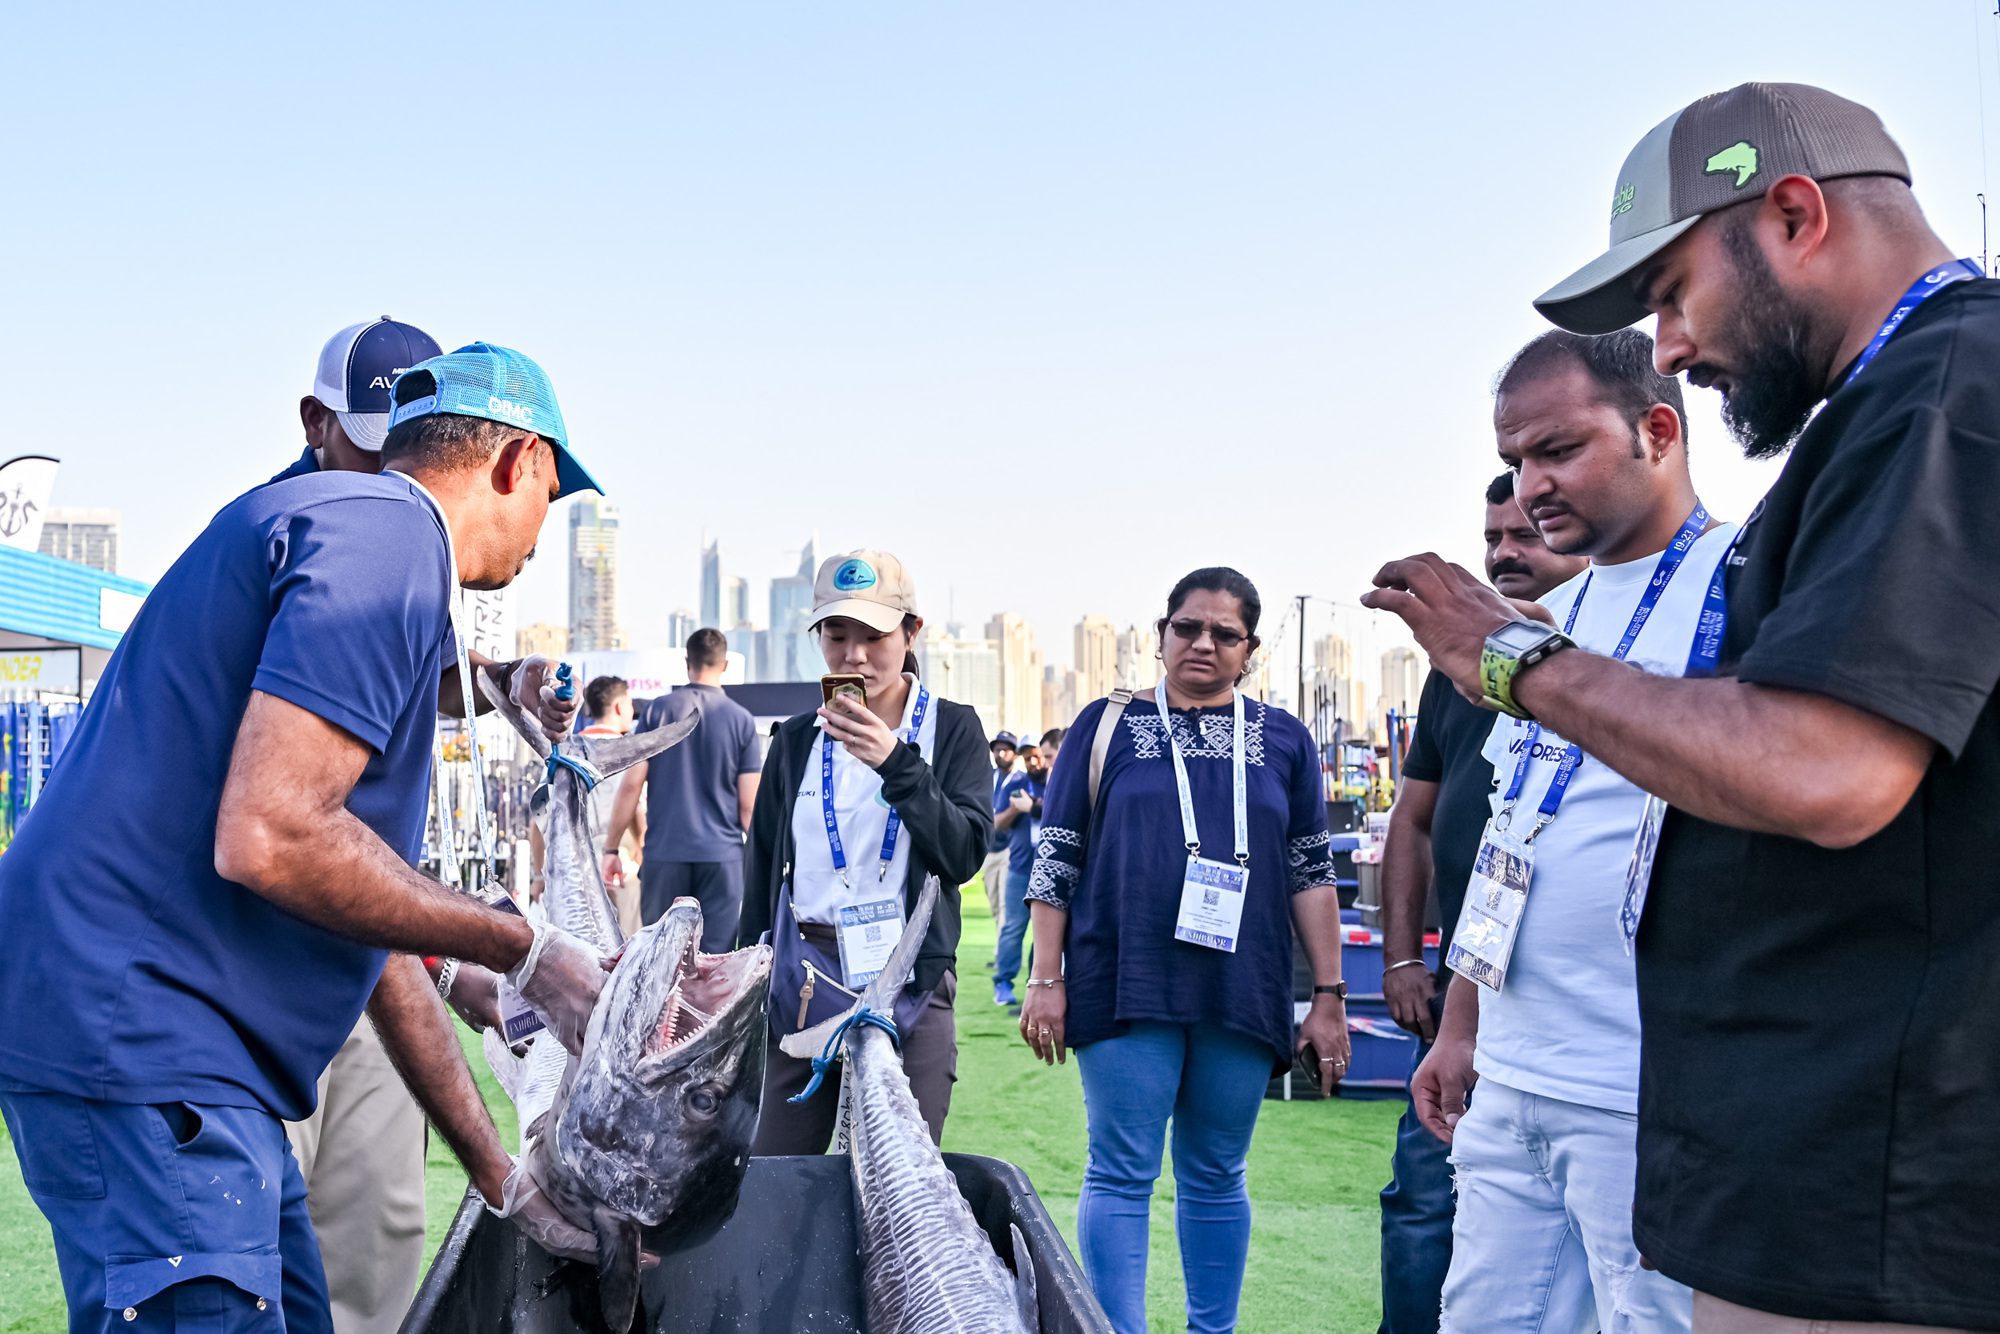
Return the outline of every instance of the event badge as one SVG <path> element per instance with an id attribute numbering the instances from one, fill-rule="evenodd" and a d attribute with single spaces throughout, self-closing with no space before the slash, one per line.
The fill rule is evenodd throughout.
<path id="1" fill-rule="evenodd" d="M 1501 992 L 1523 915 L 1533 872 L 1533 849 L 1527 841 L 1507 831 L 1504 815 L 1488 820 L 1446 963 L 1453 971 L 1497 993 Z"/>
<path id="2" fill-rule="evenodd" d="M 1652 874 L 1667 803 L 1649 793 L 1635 839 L 1627 872 L 1619 916 L 1620 934 L 1627 957 L 1632 955 Z"/>
<path id="3" fill-rule="evenodd" d="M 1244 906 L 1249 868 L 1190 855 L 1187 866 L 1174 934 L 1175 939 L 1231 953 L 1235 952 Z"/>
<path id="4" fill-rule="evenodd" d="M 509 1046 L 516 1046 L 539 1033 L 546 1027 L 544 1020 L 510 983 L 502 976 L 498 981 L 497 1001 L 502 1035 Z M 476 895 L 495 911 L 521 916 L 520 906 L 509 895 L 496 892 L 491 897 Z"/>
<path id="5" fill-rule="evenodd" d="M 838 908 L 836 936 L 843 983 L 850 990 L 860 990 L 874 980 L 885 966 L 900 940 L 904 928 L 903 905 L 898 898 L 884 899 Z"/>
<path id="6" fill-rule="evenodd" d="M 1232 699 L 1232 784 L 1235 863 L 1231 864 L 1201 857 L 1191 786 L 1168 706 L 1164 679 L 1156 687 L 1155 695 L 1166 743 L 1174 767 L 1184 838 L 1188 854 L 1174 936 L 1176 940 L 1234 954 L 1240 934 L 1248 881 L 1247 765 L 1243 698 L 1237 691 Z"/>

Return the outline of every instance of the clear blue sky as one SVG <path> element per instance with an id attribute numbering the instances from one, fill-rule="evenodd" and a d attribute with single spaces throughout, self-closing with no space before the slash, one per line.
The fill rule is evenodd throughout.
<path id="1" fill-rule="evenodd" d="M 902 553 L 934 618 L 1024 611 L 1059 664 L 1080 613 L 1149 619 L 1172 579 L 1200 562 L 1237 564 L 1276 602 L 1299 591 L 1353 598 L 1382 559 L 1431 546 L 1469 562 L 1492 458 L 1488 385 L 1509 352 L 1541 328 L 1527 300 L 1600 249 L 1617 164 L 1641 133 L 1692 97 L 1754 77 L 1817 82 L 1877 107 L 1912 159 L 1919 193 L 1948 241 L 1975 254 L 1988 165 L 1979 90 L 2000 120 L 2000 38 L 1990 0 L 1784 5 L 905 4 L 28 7 L 9 16 L 0 102 L 6 181 L 0 264 L 10 453 L 59 454 L 57 503 L 122 509 L 127 573 L 155 578 L 218 505 L 297 455 L 296 406 L 326 335 L 381 312 L 425 325 L 448 346 L 481 337 L 523 348 L 551 371 L 577 446 L 624 509 L 626 626 L 640 645 L 659 640 L 666 612 L 695 604 L 699 536 L 720 536 L 733 573 L 784 573 L 805 534 Z M 1739 516 L 1774 475 L 1738 460 L 1705 393 L 1692 392 L 1695 477 L 1715 509 Z M 563 619 L 562 511 L 522 587 L 524 619 Z"/>

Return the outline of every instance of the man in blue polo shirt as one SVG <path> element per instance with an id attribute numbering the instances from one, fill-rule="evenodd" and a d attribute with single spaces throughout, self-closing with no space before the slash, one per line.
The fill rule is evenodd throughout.
<path id="1" fill-rule="evenodd" d="M 552 1251 L 588 1255 L 592 1247 L 518 1171 L 497 1136 L 417 953 L 450 954 L 507 974 L 565 1044 L 577 1048 L 604 976 L 597 953 L 575 938 L 449 890 L 411 869 L 422 835 L 440 677 L 452 649 L 450 605 L 456 587 L 504 587 L 530 555 L 552 498 L 595 484 L 574 460 L 547 377 L 521 354 L 480 344 L 422 362 L 398 380 L 381 475 L 331 471 L 259 487 L 223 509 L 157 585 L 114 656 L 68 750 L 0 868 L 0 932 L 31 965 L 0 970 L 0 1102 L 30 1191 L 52 1226 L 73 1329 L 252 1327 L 276 1304 L 290 1334 L 330 1329 L 323 1273 L 283 1124 L 312 1110 L 315 1081 L 366 1005 L 398 1067 L 487 1200 Z M 539 681 L 504 681 L 517 698 L 551 699 Z"/>

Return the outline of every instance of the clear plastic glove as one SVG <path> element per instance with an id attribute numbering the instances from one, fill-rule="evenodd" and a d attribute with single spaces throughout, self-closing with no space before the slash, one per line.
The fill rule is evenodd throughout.
<path id="1" fill-rule="evenodd" d="M 549 740 L 560 741 L 569 735 L 581 704 L 582 690 L 575 691 L 569 700 L 558 699 L 556 693 L 556 663 L 544 655 L 533 655 L 518 661 L 509 677 L 509 698 L 514 705 L 536 720 Z"/>
<path id="2" fill-rule="evenodd" d="M 475 1031 L 483 1032 L 501 1025 L 498 975 L 477 964 L 461 961 L 457 966 L 451 986 L 444 998 L 452 1010 Z"/>
<path id="3" fill-rule="evenodd" d="M 548 1028 L 571 1053 L 580 1055 L 591 1014 L 608 977 L 600 953 L 580 938 L 557 927 L 531 918 L 535 936 L 529 951 L 505 976 L 520 995 L 541 1016 Z"/>
<path id="4" fill-rule="evenodd" d="M 517 1159 L 504 1184 L 501 1204 L 497 1208 L 489 1202 L 488 1209 L 497 1216 L 511 1220 L 520 1232 L 552 1255 L 594 1263 L 597 1256 L 595 1237 L 591 1232 L 576 1227 L 556 1206 L 522 1160 Z"/>

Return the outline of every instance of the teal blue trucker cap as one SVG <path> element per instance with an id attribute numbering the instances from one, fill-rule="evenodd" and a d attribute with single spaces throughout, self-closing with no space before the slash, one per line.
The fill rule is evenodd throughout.
<path id="1" fill-rule="evenodd" d="M 572 454 L 563 418 L 547 375 L 533 360 L 513 349 L 477 342 L 409 366 L 393 383 L 389 430 L 415 418 L 433 414 L 451 414 L 489 419 L 527 430 L 551 442 L 556 459 L 559 487 L 558 498 L 586 490 L 602 493 L 602 487 Z"/>

